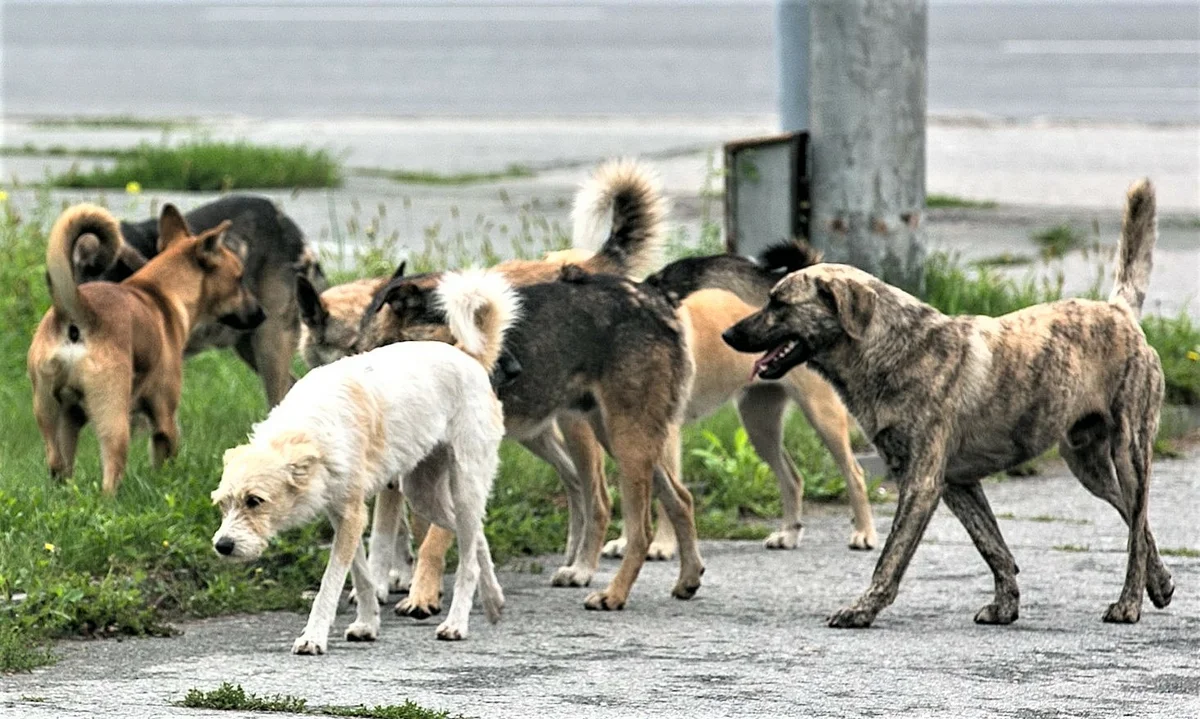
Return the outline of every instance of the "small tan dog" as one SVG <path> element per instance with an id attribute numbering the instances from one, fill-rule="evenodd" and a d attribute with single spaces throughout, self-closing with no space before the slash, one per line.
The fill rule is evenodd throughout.
<path id="1" fill-rule="evenodd" d="M 36 331 L 26 361 L 33 386 L 34 412 L 45 443 L 51 476 L 62 479 L 73 472 L 78 435 L 86 422 L 93 421 L 101 444 L 104 492 L 115 494 L 126 467 L 132 415 L 144 416 L 152 427 L 151 452 L 156 467 L 176 453 L 179 439 L 176 413 L 181 393 L 184 352 L 191 331 L 199 322 L 216 321 L 244 331 L 260 325 L 266 317 L 256 299 L 242 284 L 243 261 L 221 241 L 229 222 L 194 237 L 176 206 L 165 204 L 160 219 L 159 254 L 122 283 L 92 282 L 78 286 L 71 261 L 77 242 L 91 242 L 111 258 L 120 253 L 123 240 L 117 222 L 105 208 L 84 203 L 65 210 L 51 229 L 47 251 L 47 277 L 53 304 Z"/>

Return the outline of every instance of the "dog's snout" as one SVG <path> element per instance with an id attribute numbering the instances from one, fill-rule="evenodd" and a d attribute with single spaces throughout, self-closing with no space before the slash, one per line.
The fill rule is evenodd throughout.
<path id="1" fill-rule="evenodd" d="M 234 552 L 235 544 L 229 537 L 220 537 L 215 543 L 215 548 L 218 553 L 224 556 L 229 556 Z"/>

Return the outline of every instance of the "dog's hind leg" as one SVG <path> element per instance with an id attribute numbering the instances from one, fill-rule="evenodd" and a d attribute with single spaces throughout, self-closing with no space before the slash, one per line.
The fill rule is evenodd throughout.
<path id="1" fill-rule="evenodd" d="M 405 588 L 411 581 L 411 569 L 405 557 L 397 557 L 397 551 L 401 542 L 408 543 L 407 526 L 404 526 L 403 538 L 400 534 L 401 525 L 407 525 L 403 520 L 404 510 L 404 497 L 397 487 L 399 482 L 395 481 L 382 489 L 376 497 L 373 510 L 369 559 L 370 574 L 379 601 L 386 601 L 391 587 L 391 574 L 394 570 L 408 575 Z"/>
<path id="2" fill-rule="evenodd" d="M 101 449 L 103 474 L 102 487 L 104 492 L 110 496 L 115 494 L 123 476 L 128 457 L 128 451 L 131 431 L 130 426 L 130 400 L 129 389 L 131 381 L 117 384 L 118 389 L 108 388 L 107 394 L 96 392 L 86 393 L 89 401 L 87 412 L 94 422 Z"/>
<path id="3" fill-rule="evenodd" d="M 177 453 L 179 441 L 179 430 L 176 416 L 178 399 L 166 393 L 161 393 L 145 401 L 152 425 L 152 434 L 150 440 L 150 449 L 153 466 L 157 469 Z"/>
<path id="4" fill-rule="evenodd" d="M 257 371 L 263 383 L 269 407 L 274 407 L 280 402 L 290 389 L 293 383 L 291 368 L 292 361 L 299 343 L 299 331 L 296 318 L 279 317 L 273 318 L 268 312 L 268 319 L 252 333 L 252 343 Z"/>
<path id="5" fill-rule="evenodd" d="M 1017 565 L 1001 534 L 998 524 L 979 482 L 967 484 L 948 484 L 941 497 L 947 506 L 962 524 L 994 575 L 995 589 L 994 601 L 980 610 L 975 616 L 975 622 L 981 624 L 1008 624 L 1018 619 L 1019 607 L 1019 589 L 1016 581 Z"/>
<path id="6" fill-rule="evenodd" d="M 378 637 L 380 621 L 378 581 L 381 575 L 374 574 L 363 547 L 361 540 L 356 548 L 351 570 L 351 575 L 354 592 L 356 596 L 356 619 L 346 630 L 344 636 L 347 641 L 356 642 L 375 641 Z M 386 584 L 386 575 L 382 579 Z M 386 600 L 386 588 L 383 596 Z M 385 544 L 389 543 L 386 539 Z"/>
<path id="7" fill-rule="evenodd" d="M 445 568 L 445 556 L 455 541 L 454 531 L 431 523 L 414 504 L 414 529 L 420 543 L 409 594 L 394 606 L 397 615 L 421 619 L 440 613 L 441 607 L 442 582 Z M 448 471 L 449 452 L 436 452 L 417 465 L 408 479 L 415 486 L 434 487 L 443 481 L 441 474 Z"/>
<path id="8" fill-rule="evenodd" d="M 704 571 L 703 562 L 699 551 L 695 525 L 693 497 L 689 491 L 678 479 L 680 472 L 680 438 L 678 425 L 672 424 L 669 429 L 663 462 L 654 472 L 654 490 L 667 517 L 660 517 L 660 526 L 665 525 L 674 527 L 671 538 L 679 537 L 680 575 L 671 595 L 679 599 L 691 599 L 700 586 L 700 578 Z"/>
<path id="9" fill-rule="evenodd" d="M 849 545 L 851 549 L 868 550 L 878 545 L 878 538 L 866 486 L 864 471 L 855 458 L 850 442 L 850 415 L 831 385 L 805 367 L 788 374 L 790 393 L 832 456 L 845 480 L 851 506 L 854 528 Z"/>
<path id="10" fill-rule="evenodd" d="M 587 531 L 588 488 L 584 487 L 574 463 L 568 454 L 558 427 L 552 423 L 544 432 L 521 442 L 529 451 L 549 464 L 555 469 L 565 489 L 568 512 L 568 531 L 565 560 L 563 565 L 556 570 L 551 580 L 552 586 L 584 586 L 590 581 L 594 568 L 589 572 L 587 566 L 579 567 L 575 563 L 580 559 L 579 548 Z"/>
<path id="11" fill-rule="evenodd" d="M 331 510 L 329 517 L 334 529 L 334 535 L 328 563 L 325 570 L 303 634 L 295 640 L 292 650 L 293 654 L 310 655 L 323 654 L 326 650 L 329 630 L 335 617 L 339 598 L 345 583 L 347 574 L 359 550 L 362 535 L 366 522 L 366 504 L 360 497 L 348 501 L 341 514 Z M 360 598 L 360 607 L 375 600 L 372 586 Z"/>
<path id="12" fill-rule="evenodd" d="M 893 464 L 900 495 L 892 526 L 874 571 L 870 586 L 853 605 L 838 610 L 828 620 L 829 626 L 841 628 L 859 628 L 869 626 L 880 611 L 894 601 L 901 579 L 938 504 L 944 485 L 944 439 L 936 428 L 925 428 L 920 437 L 910 438 L 895 430 L 883 430 L 875 438 L 876 448 Z"/>
<path id="13" fill-rule="evenodd" d="M 483 529 L 483 521 L 490 482 L 498 465 L 497 447 L 490 447 L 490 457 L 486 451 L 480 457 L 456 449 L 449 471 L 450 491 L 459 545 L 459 559 L 455 580 L 454 592 L 446 620 L 438 627 L 436 637 L 442 640 L 461 640 L 467 637 L 470 610 L 480 578 L 482 553 L 490 553 Z M 493 592 L 499 587 L 489 562 L 485 562 L 492 574 L 487 581 L 489 585 L 489 618 L 493 621 L 498 619 L 503 600 L 501 594 L 498 606 Z"/>
<path id="14" fill-rule="evenodd" d="M 598 567 L 602 548 L 611 516 L 611 506 L 605 474 L 605 453 L 589 420 L 571 415 L 560 416 L 560 425 L 568 452 L 586 493 L 584 530 L 572 564 L 576 567 L 570 578 L 574 582 L 573 586 L 587 586 Z"/>

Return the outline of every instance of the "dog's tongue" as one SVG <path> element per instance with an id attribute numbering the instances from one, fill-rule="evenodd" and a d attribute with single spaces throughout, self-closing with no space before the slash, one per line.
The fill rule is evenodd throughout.
<path id="1" fill-rule="evenodd" d="M 775 358 L 780 354 L 786 345 L 780 345 L 765 354 L 756 360 L 753 366 L 750 381 L 754 380 L 765 367 Z"/>

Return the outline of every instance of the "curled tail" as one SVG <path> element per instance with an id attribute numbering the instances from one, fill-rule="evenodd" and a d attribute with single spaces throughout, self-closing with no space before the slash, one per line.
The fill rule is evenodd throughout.
<path id="1" fill-rule="evenodd" d="M 769 247 L 760 254 L 758 259 L 761 267 L 771 272 L 781 274 L 789 274 L 821 262 L 822 256 L 820 252 L 803 240 L 797 240 L 780 242 Z"/>
<path id="2" fill-rule="evenodd" d="M 92 313 L 84 304 L 79 294 L 74 262 L 77 245 L 84 243 L 94 265 L 109 267 L 120 254 L 124 245 L 118 222 L 107 209 L 93 204 L 83 203 L 67 208 L 57 219 L 50 232 L 47 249 L 47 276 L 54 309 L 72 323 L 85 328 L 91 323 Z"/>
<path id="3" fill-rule="evenodd" d="M 1114 287 L 1109 298 L 1111 302 L 1123 301 L 1128 304 L 1135 314 L 1140 315 L 1147 290 L 1152 266 L 1152 253 L 1157 237 L 1157 226 L 1155 192 L 1153 185 L 1148 179 L 1143 178 L 1132 185 L 1127 192 L 1127 198 L 1118 253 Z"/>
<path id="4" fill-rule="evenodd" d="M 607 237 L 594 256 L 582 265 L 589 271 L 624 275 L 639 279 L 658 264 L 664 241 L 664 223 L 666 207 L 660 180 L 652 169 L 631 159 L 609 160 L 598 167 L 576 194 L 572 211 L 573 231 L 572 241 L 575 248 L 592 248 L 607 227 Z"/>
<path id="5" fill-rule="evenodd" d="M 447 317 L 447 322 L 459 348 L 476 359 L 491 373 L 500 355 L 505 334 L 517 319 L 520 305 L 516 292 L 500 272 L 478 269 L 444 273 L 436 291 L 437 301 Z"/>

